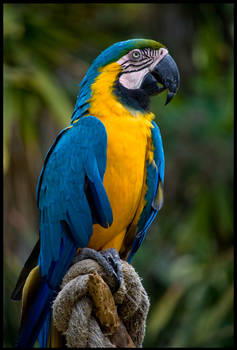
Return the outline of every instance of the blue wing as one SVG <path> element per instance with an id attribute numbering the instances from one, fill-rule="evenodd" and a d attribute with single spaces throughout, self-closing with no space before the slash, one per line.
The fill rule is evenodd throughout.
<path id="1" fill-rule="evenodd" d="M 155 122 L 152 122 L 153 126 L 151 129 L 154 152 L 153 162 L 149 163 L 149 160 L 147 160 L 147 177 L 146 181 L 147 187 L 147 192 L 145 198 L 146 204 L 143 210 L 139 219 L 138 224 L 137 233 L 133 241 L 132 247 L 129 255 L 127 259 L 129 263 L 138 249 L 141 245 L 146 235 L 147 230 L 150 226 L 163 204 L 163 194 L 164 172 L 164 168 L 165 164 L 163 147 L 162 140 L 159 128 Z"/>
<path id="2" fill-rule="evenodd" d="M 106 227 L 112 223 L 112 212 L 106 192 L 103 185 L 103 178 L 106 167 L 107 136 L 104 126 L 97 118 L 88 116 L 83 118 L 72 126 L 66 129 L 53 149 L 42 172 L 40 180 L 40 187 L 38 191 L 38 203 L 40 211 L 40 237 L 41 243 L 40 266 L 42 277 L 48 273 L 52 260 L 56 261 L 59 257 L 61 241 L 65 235 L 65 229 L 76 247 L 84 247 L 88 244 L 92 231 L 92 224 L 97 222 Z M 90 204 L 92 199 L 94 206 L 92 211 Z"/>
<path id="3" fill-rule="evenodd" d="M 42 280 L 35 299 L 33 303 L 21 330 L 18 346 L 32 346 L 43 325 L 43 334 L 41 331 L 40 346 L 46 346 L 50 315 L 50 305 L 78 247 L 83 247 L 87 246 L 92 233 L 92 223 L 98 223 L 105 227 L 111 225 L 113 220 L 112 211 L 103 183 L 103 178 L 106 167 L 107 135 L 104 125 L 95 117 L 88 116 L 82 118 L 76 123 L 65 129 L 59 134 L 47 155 L 39 180 L 37 190 L 37 198 L 40 214 L 40 250 L 39 263 Z"/>

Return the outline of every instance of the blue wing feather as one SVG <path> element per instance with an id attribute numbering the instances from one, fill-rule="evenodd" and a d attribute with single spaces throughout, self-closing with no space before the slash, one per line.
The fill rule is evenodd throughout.
<path id="1" fill-rule="evenodd" d="M 163 147 L 162 140 L 159 128 L 155 122 L 152 122 L 153 126 L 151 130 L 152 136 L 152 140 L 154 148 L 154 159 L 155 165 L 152 161 L 150 164 L 147 159 L 147 177 L 146 181 L 147 187 L 147 192 L 145 198 L 146 204 L 143 210 L 139 219 L 137 233 L 134 239 L 130 253 L 127 260 L 130 263 L 134 255 L 138 249 L 141 245 L 146 235 L 147 229 L 150 227 L 163 203 L 163 199 L 157 199 L 159 192 L 163 187 L 164 177 L 164 168 L 165 164 Z"/>
<path id="2" fill-rule="evenodd" d="M 39 263 L 42 282 L 34 302 L 21 329 L 18 346 L 32 346 L 39 333 L 40 346 L 47 347 L 47 334 L 50 325 L 49 321 L 51 310 L 50 306 L 54 296 L 68 268 L 77 248 L 87 246 L 92 233 L 92 226 L 95 221 L 103 226 L 111 225 L 113 220 L 112 211 L 103 183 L 103 178 L 106 167 L 107 137 L 104 125 L 96 118 L 92 116 L 86 116 L 72 126 L 64 129 L 58 136 L 46 156 L 45 162 L 39 180 L 37 190 L 37 198 L 40 214 L 40 250 Z M 90 206 L 85 189 L 85 181 L 87 177 L 90 181 L 89 185 L 90 197 L 94 205 Z"/>

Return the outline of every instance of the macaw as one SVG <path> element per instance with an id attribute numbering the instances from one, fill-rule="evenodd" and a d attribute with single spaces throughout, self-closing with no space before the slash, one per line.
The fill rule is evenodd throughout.
<path id="1" fill-rule="evenodd" d="M 102 52 L 93 62 L 80 85 L 80 89 L 72 116 L 70 124 L 59 133 L 46 156 L 37 187 L 37 201 L 40 217 L 40 230 L 39 239 L 24 266 L 12 295 L 12 299 L 19 300 L 23 297 L 21 326 L 18 347 L 32 347 L 38 337 L 40 347 L 52 346 L 53 332 L 51 305 L 59 289 L 62 279 L 76 256 L 95 258 L 111 272 L 117 281 L 116 288 L 120 285 L 122 276 L 119 258 L 126 259 L 129 263 L 143 241 L 147 231 L 163 204 L 164 162 L 164 154 L 159 126 L 153 121 L 155 116 L 149 109 L 149 97 L 167 90 L 166 105 L 178 91 L 180 78 L 177 65 L 164 45 L 153 40 L 143 39 L 132 39 L 114 44 Z"/>

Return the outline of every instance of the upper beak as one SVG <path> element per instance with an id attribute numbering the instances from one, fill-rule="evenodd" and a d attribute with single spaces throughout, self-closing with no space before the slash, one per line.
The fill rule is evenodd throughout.
<path id="1" fill-rule="evenodd" d="M 162 87 L 161 92 L 167 88 L 168 92 L 166 101 L 165 105 L 167 105 L 171 100 L 174 96 L 178 90 L 180 82 L 180 76 L 178 68 L 175 62 L 172 57 L 168 54 L 167 53 L 159 62 L 150 73 L 156 78 L 157 82 L 163 84 L 163 89 Z"/>

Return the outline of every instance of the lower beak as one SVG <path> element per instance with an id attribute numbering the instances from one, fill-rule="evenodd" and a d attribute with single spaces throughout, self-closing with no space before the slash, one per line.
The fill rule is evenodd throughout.
<path id="1" fill-rule="evenodd" d="M 178 90 L 180 82 L 180 76 L 178 68 L 175 62 L 172 57 L 168 54 L 161 60 L 158 64 L 157 64 L 151 72 L 151 74 L 156 78 L 157 82 L 163 85 L 163 88 L 161 88 L 161 92 L 167 88 L 168 92 L 166 101 L 165 105 L 167 105 L 171 100 L 174 96 Z"/>

